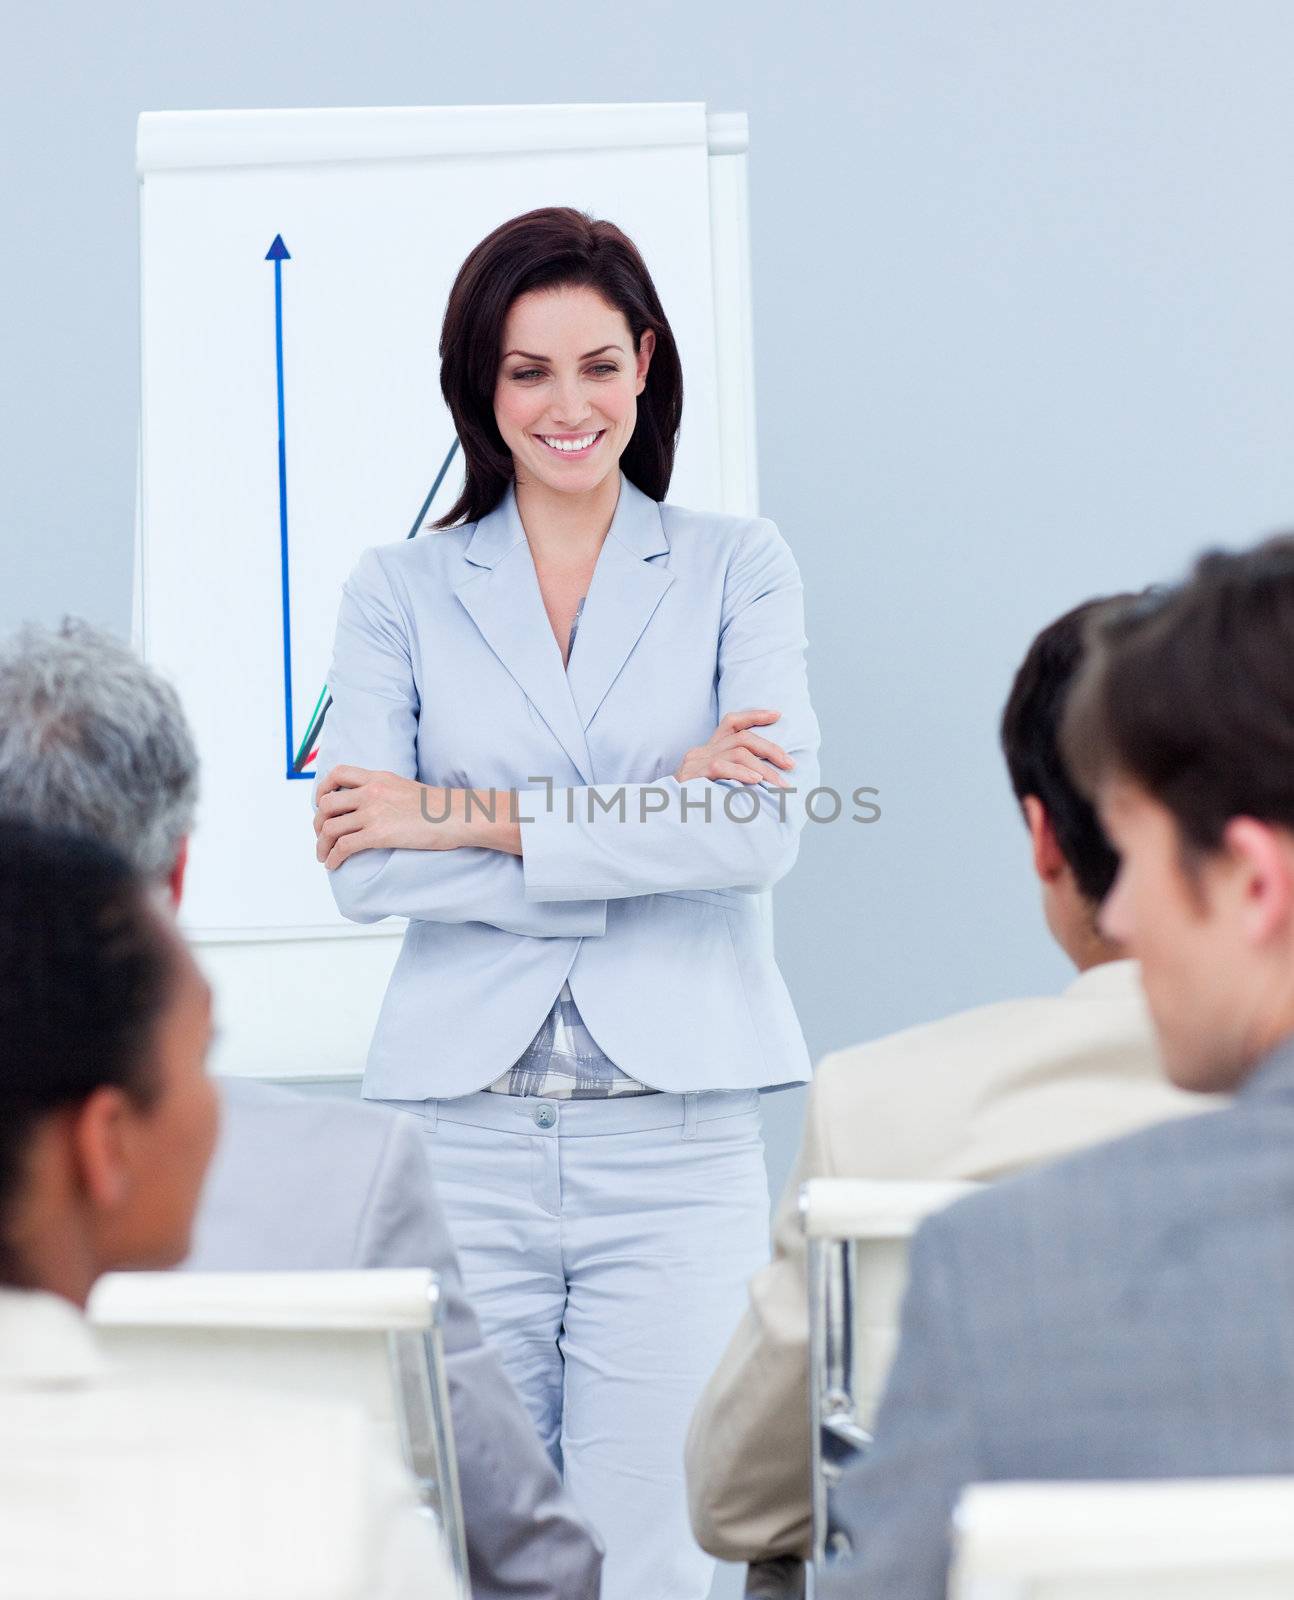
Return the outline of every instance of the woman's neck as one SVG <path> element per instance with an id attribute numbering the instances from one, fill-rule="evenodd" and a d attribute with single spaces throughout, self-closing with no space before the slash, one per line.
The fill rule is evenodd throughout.
<path id="1" fill-rule="evenodd" d="M 517 478 L 516 495 L 518 512 L 534 558 L 564 564 L 596 558 L 613 520 L 620 492 L 619 470 L 611 472 L 592 490 L 577 494 L 555 490 L 535 479 Z"/>

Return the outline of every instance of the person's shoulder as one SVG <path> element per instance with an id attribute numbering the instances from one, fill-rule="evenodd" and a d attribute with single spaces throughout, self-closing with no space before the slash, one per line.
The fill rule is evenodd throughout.
<path id="1" fill-rule="evenodd" d="M 351 570 L 349 581 L 352 586 L 367 588 L 384 583 L 392 588 L 407 587 L 427 578 L 427 574 L 456 575 L 474 570 L 462 559 L 478 525 L 470 523 L 443 530 L 425 530 L 412 537 L 390 542 L 371 545 L 362 551 Z"/>
<path id="2" fill-rule="evenodd" d="M 995 1001 L 900 1029 L 875 1039 L 842 1047 L 825 1055 L 817 1066 L 814 1082 L 819 1094 L 831 1098 L 862 1092 L 870 1084 L 893 1083 L 895 1072 L 905 1072 L 925 1062 L 935 1063 L 954 1075 L 961 1065 L 983 1060 L 987 1051 L 999 1056 L 1004 1047 L 1014 1053 L 1022 1040 L 1034 1051 L 1040 1049 L 1040 1030 L 1043 1037 L 1055 1026 L 1067 1023 L 1071 1009 L 1063 993 Z"/>
<path id="3" fill-rule="evenodd" d="M 688 552 L 696 550 L 711 554 L 721 553 L 726 560 L 758 558 L 764 552 L 790 552 L 775 522 L 768 517 L 697 510 L 666 501 L 658 504 L 661 520 L 672 551 Z"/>
<path id="4" fill-rule="evenodd" d="M 1011 1250 L 1013 1236 L 1045 1229 L 1065 1238 L 1079 1233 L 1092 1241 L 1105 1226 L 1121 1237 L 1133 1212 L 1146 1221 L 1157 1200 L 1171 1212 L 1180 1213 L 1184 1192 L 1171 1180 L 1174 1172 L 1191 1171 L 1197 1187 L 1208 1187 L 1206 1173 L 1232 1157 L 1231 1131 L 1236 1127 L 1239 1107 L 1223 1104 L 1191 1117 L 1174 1117 L 1074 1152 L 1029 1171 L 995 1181 L 929 1219 L 922 1229 L 959 1253 Z"/>
<path id="5" fill-rule="evenodd" d="M 298 1160 L 303 1152 L 345 1148 L 348 1171 L 376 1163 L 393 1138 L 399 1135 L 404 1119 L 399 1112 L 348 1095 L 329 1092 L 305 1092 L 246 1079 L 224 1078 L 219 1080 L 224 1117 L 221 1141 L 230 1145 L 256 1139 L 273 1141 Z"/>
<path id="6" fill-rule="evenodd" d="M 706 538 L 714 542 L 736 544 L 750 538 L 780 538 L 776 524 L 771 519 L 760 516 L 719 512 L 689 508 L 670 501 L 658 502 L 661 518 L 668 534 L 682 538 Z"/>

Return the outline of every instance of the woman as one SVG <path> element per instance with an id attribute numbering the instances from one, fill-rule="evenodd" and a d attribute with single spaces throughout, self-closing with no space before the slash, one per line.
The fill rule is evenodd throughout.
<path id="1" fill-rule="evenodd" d="M 411 918 L 370 1051 L 364 1093 L 421 1113 L 470 1296 L 578 1505 L 608 1546 L 603 1593 L 611 1600 L 679 1600 L 708 1593 L 712 1565 L 690 1538 L 681 1463 L 688 1415 L 743 1306 L 745 1280 L 767 1257 L 767 1201 L 757 1090 L 807 1078 L 808 1060 L 758 896 L 793 864 L 819 740 L 805 680 L 801 585 L 793 558 L 771 522 L 690 512 L 665 504 L 681 411 L 682 377 L 673 336 L 641 256 L 619 229 L 567 209 L 541 209 L 503 224 L 468 256 L 450 295 L 441 342 L 442 388 L 466 455 L 466 485 L 438 535 L 366 551 L 343 589 L 316 799 L 317 849 L 342 912 L 360 922 L 398 913 Z"/>

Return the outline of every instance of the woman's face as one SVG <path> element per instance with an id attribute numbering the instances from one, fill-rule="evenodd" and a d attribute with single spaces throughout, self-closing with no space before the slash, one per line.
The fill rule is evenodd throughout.
<path id="1" fill-rule="evenodd" d="M 591 288 L 575 286 L 528 292 L 513 303 L 506 318 L 494 400 L 497 426 L 513 457 L 517 484 L 537 483 L 563 493 L 588 493 L 616 472 L 636 423 L 636 397 L 643 392 L 655 341 L 652 330 L 646 330 L 636 353 L 626 317 Z"/>

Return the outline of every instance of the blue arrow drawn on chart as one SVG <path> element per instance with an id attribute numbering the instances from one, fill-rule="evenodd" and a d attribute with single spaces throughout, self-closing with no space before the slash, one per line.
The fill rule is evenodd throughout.
<path id="1" fill-rule="evenodd" d="M 276 235 L 264 259 L 275 264 L 275 327 L 277 395 L 280 546 L 281 550 L 281 588 L 286 758 L 286 778 L 313 781 L 318 774 L 302 769 L 321 730 L 332 701 L 325 684 L 309 720 L 307 731 L 299 749 L 295 748 L 291 651 L 290 594 L 283 339 L 282 262 L 292 259 L 280 233 Z M 437 473 L 420 511 L 406 537 L 411 540 L 419 533 L 460 445 L 456 436 Z"/>
<path id="2" fill-rule="evenodd" d="M 264 259 L 274 263 L 275 285 L 275 330 L 277 397 L 279 500 L 281 563 L 281 588 L 285 721 L 286 775 L 289 779 L 311 779 L 312 774 L 295 770 L 294 754 L 290 618 L 290 597 L 283 339 L 282 262 L 292 259 L 281 235 L 277 233 Z"/>

